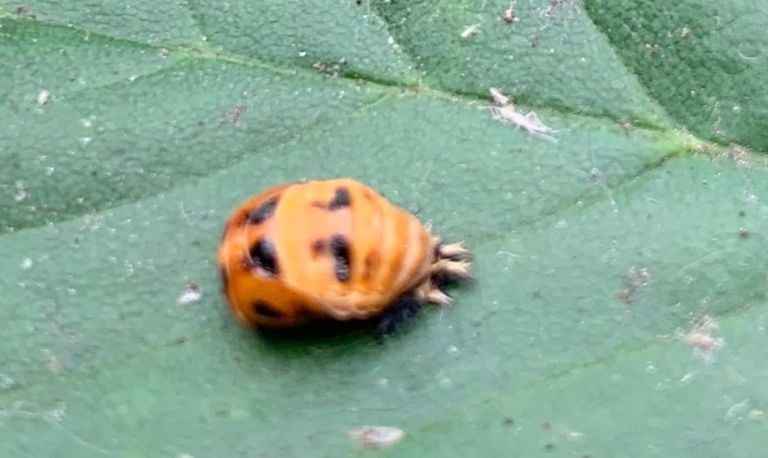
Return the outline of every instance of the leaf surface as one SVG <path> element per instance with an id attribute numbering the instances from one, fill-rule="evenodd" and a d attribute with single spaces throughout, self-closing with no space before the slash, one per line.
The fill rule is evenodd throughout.
<path id="1" fill-rule="evenodd" d="M 0 378 L 0 456 L 328 456 L 358 456 L 365 447 L 346 433 L 365 424 L 395 426 L 406 432 L 404 441 L 378 453 L 387 456 L 611 456 L 744 457 L 758 454 L 766 433 L 765 367 L 768 206 L 765 88 L 764 29 L 748 29 L 767 13 L 753 2 L 705 3 L 550 1 L 503 2 L 414 1 L 334 2 L 26 2 L 0 2 L 0 164 Z M 290 180 L 352 176 L 371 184 L 394 202 L 416 213 L 447 240 L 465 240 L 476 258 L 474 286 L 453 291 L 455 306 L 426 310 L 384 344 L 361 332 L 322 339 L 270 340 L 236 326 L 220 297 L 215 252 L 223 221 L 241 200 L 271 185 Z M 545 139 L 492 118 L 488 93 L 492 86 L 511 96 L 520 115 L 532 111 L 555 132 Z M 189 282 L 198 285 L 203 299 L 183 305 L 176 300 Z"/>

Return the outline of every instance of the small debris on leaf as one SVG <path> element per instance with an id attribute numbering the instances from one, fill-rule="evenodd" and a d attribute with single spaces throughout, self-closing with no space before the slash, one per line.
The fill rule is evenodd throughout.
<path id="1" fill-rule="evenodd" d="M 474 24 L 465 28 L 460 35 L 463 38 L 469 38 L 473 37 L 478 34 L 479 30 L 480 24 Z"/>
<path id="2" fill-rule="evenodd" d="M 505 123 L 514 125 L 519 128 L 535 136 L 555 142 L 558 142 L 555 138 L 548 134 L 557 132 L 544 124 L 533 111 L 526 114 L 519 112 L 506 96 L 498 88 L 490 88 L 489 91 L 497 106 L 491 106 L 490 109 L 494 119 Z"/>
<path id="3" fill-rule="evenodd" d="M 621 128 L 624 133 L 624 135 L 628 136 L 632 128 L 632 125 L 630 121 L 625 118 L 623 118 L 619 123 L 620 128 Z"/>
<path id="4" fill-rule="evenodd" d="M 403 439 L 405 435 L 404 431 L 398 428 L 390 426 L 363 426 L 357 429 L 348 431 L 349 436 L 354 439 L 365 445 L 375 447 L 389 446 L 397 444 Z"/>
<path id="5" fill-rule="evenodd" d="M 20 17 L 25 17 L 33 20 L 37 19 L 35 14 L 31 14 L 29 8 L 25 5 L 18 5 L 14 10 L 16 15 Z"/>
<path id="6" fill-rule="evenodd" d="M 736 144 L 731 144 L 728 150 L 728 157 L 734 161 L 735 161 L 738 166 L 745 167 L 749 166 L 751 161 L 752 153 L 749 148 Z"/>
<path id="7" fill-rule="evenodd" d="M 509 5 L 509 9 L 505 10 L 502 16 L 502 20 L 507 23 L 510 24 L 514 23 L 514 22 L 518 21 L 514 8 L 514 3 Z"/>
<path id="8" fill-rule="evenodd" d="M 749 230 L 745 228 L 740 228 L 738 232 L 739 236 L 741 239 L 745 239 L 749 238 L 750 234 Z"/>
<path id="9" fill-rule="evenodd" d="M 237 123 L 240 119 L 243 114 L 246 110 L 246 105 L 238 104 L 230 110 L 227 114 L 227 118 L 229 122 L 233 123 Z"/>
<path id="10" fill-rule="evenodd" d="M 183 305 L 194 303 L 200 300 L 202 296 L 202 294 L 197 285 L 193 283 L 190 283 L 181 294 L 176 301 L 180 304 Z"/>
<path id="11" fill-rule="evenodd" d="M 28 196 L 28 192 L 23 182 L 17 181 L 15 185 L 14 201 L 16 202 L 20 202 L 27 198 Z"/>
<path id="12" fill-rule="evenodd" d="M 62 366 L 61 362 L 57 357 L 53 355 L 49 355 L 46 363 L 46 367 L 50 372 L 55 373 L 59 372 L 61 370 Z"/>
<path id="13" fill-rule="evenodd" d="M 725 339 L 716 335 L 719 325 L 713 317 L 706 315 L 693 322 L 690 329 L 684 334 L 678 331 L 678 335 L 694 350 L 694 354 L 704 360 L 705 362 L 710 363 L 714 361 L 715 354 L 725 345 Z"/>
<path id="14" fill-rule="evenodd" d="M 641 288 L 647 286 L 650 281 L 651 276 L 648 268 L 637 268 L 632 266 L 626 274 L 624 279 L 626 288 L 622 289 L 617 295 L 617 298 L 626 304 L 629 305 L 633 303 L 635 298 L 635 293 Z"/>
<path id="15" fill-rule="evenodd" d="M 45 89 L 43 89 L 38 92 L 36 99 L 37 104 L 41 106 L 46 104 L 49 100 L 51 95 L 49 91 Z"/>
<path id="16" fill-rule="evenodd" d="M 728 409 L 724 415 L 723 419 L 727 421 L 732 423 L 738 421 L 740 421 L 744 418 L 745 414 L 748 415 L 747 409 L 749 409 L 751 403 L 750 399 L 745 399 L 740 402 L 734 404 Z"/>
<path id="17" fill-rule="evenodd" d="M 334 63 L 332 64 L 321 61 L 318 61 L 313 64 L 313 67 L 318 73 L 335 78 L 341 74 L 342 68 L 346 63 L 345 59 L 341 59 L 338 63 Z"/>
<path id="18" fill-rule="evenodd" d="M 0 390 L 3 390 L 8 389 L 12 387 L 16 384 L 15 380 L 5 374 L 1 373 L 0 374 Z"/>

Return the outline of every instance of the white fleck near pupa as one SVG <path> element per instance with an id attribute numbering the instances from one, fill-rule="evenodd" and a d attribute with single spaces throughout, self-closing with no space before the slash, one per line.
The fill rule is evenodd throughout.
<path id="1" fill-rule="evenodd" d="M 180 295 L 177 300 L 178 304 L 185 305 L 190 304 L 198 301 L 202 298 L 202 294 L 199 288 L 196 284 L 189 284 L 185 289 Z"/>
<path id="2" fill-rule="evenodd" d="M 361 426 L 363 427 L 348 431 L 349 436 L 354 439 L 365 445 L 373 447 L 379 447 L 395 445 L 401 441 L 405 435 L 404 431 L 396 427 L 388 426 Z"/>

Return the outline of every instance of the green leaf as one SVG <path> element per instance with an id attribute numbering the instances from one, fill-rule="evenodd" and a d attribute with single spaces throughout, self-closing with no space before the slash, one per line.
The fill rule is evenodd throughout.
<path id="1" fill-rule="evenodd" d="M 366 447 L 347 433 L 364 425 L 396 426 L 406 438 L 377 453 L 388 456 L 758 456 L 767 431 L 764 349 L 767 333 L 768 168 L 763 155 L 768 148 L 765 76 L 766 10 L 753 2 L 640 2 L 566 1 L 498 2 L 416 1 L 280 2 L 274 1 L 78 2 L 0 0 L 0 231 L 0 456 L 236 456 L 325 457 L 358 456 Z M 222 224 L 239 201 L 269 186 L 288 180 L 341 176 L 361 178 L 430 224 L 447 240 L 465 240 L 475 255 L 475 285 L 453 290 L 454 306 L 427 309 L 383 344 L 362 331 L 319 339 L 269 339 L 236 326 L 220 295 L 215 253 Z M 493 86 L 513 98 L 518 115 L 532 111 L 555 132 L 539 136 L 493 118 L 488 93 Z M 189 282 L 198 286 L 202 300 L 183 304 L 177 300 Z"/>

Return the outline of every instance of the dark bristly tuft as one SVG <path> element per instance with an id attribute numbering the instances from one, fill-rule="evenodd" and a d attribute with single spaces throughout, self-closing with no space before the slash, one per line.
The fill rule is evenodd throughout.
<path id="1" fill-rule="evenodd" d="M 377 337 L 383 338 L 395 332 L 400 326 L 418 313 L 423 305 L 417 298 L 413 292 L 412 292 L 398 298 L 381 317 L 377 329 Z"/>
<path id="2" fill-rule="evenodd" d="M 442 271 L 431 275 L 431 279 L 435 286 L 436 286 L 442 290 L 444 287 L 472 283 L 474 279 L 469 275 L 465 275 L 454 273 Z"/>

